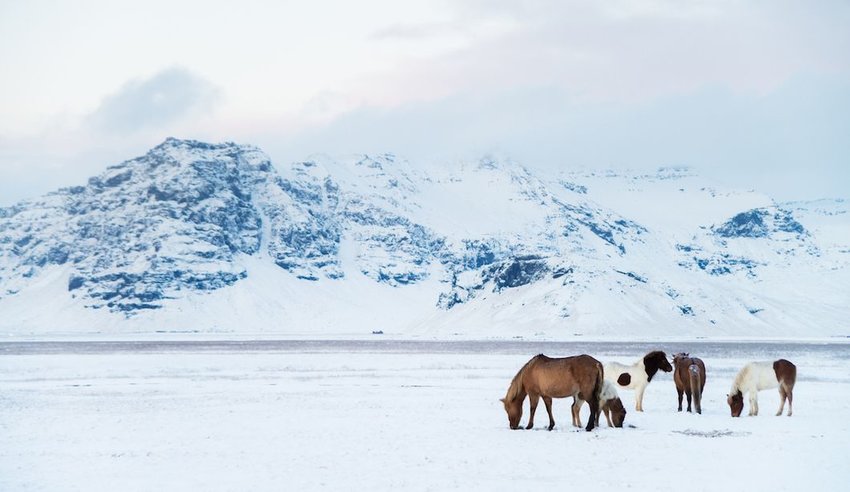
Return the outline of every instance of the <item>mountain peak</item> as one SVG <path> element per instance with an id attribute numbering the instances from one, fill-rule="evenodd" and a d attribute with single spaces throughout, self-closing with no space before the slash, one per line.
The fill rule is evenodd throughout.
<path id="1" fill-rule="evenodd" d="M 239 145 L 233 142 L 212 143 L 191 139 L 182 139 L 170 136 L 169 136 L 160 144 L 154 147 L 152 150 L 171 148 L 189 148 L 203 150 L 215 150 L 224 148 L 239 147 Z"/>

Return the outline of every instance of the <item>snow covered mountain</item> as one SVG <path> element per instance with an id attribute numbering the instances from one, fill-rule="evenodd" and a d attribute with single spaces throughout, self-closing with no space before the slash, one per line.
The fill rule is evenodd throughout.
<path id="1" fill-rule="evenodd" d="M 533 337 L 608 336 L 829 336 L 850 334 L 850 208 L 844 200 L 778 203 L 756 192 L 722 191 L 684 168 L 663 168 L 652 174 L 605 172 L 536 173 L 514 162 L 486 157 L 478 161 L 417 166 L 390 154 L 336 160 L 320 155 L 278 170 L 256 147 L 169 139 L 144 155 L 112 167 L 83 186 L 74 186 L 0 210 L 0 331 L 12 334 L 75 332 L 221 332 L 337 336 L 381 331 L 409 336 Z"/>

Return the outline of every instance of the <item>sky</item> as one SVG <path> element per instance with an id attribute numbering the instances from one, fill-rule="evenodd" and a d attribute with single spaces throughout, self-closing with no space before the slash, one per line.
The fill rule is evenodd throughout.
<path id="1" fill-rule="evenodd" d="M 504 155 L 535 169 L 619 168 L 645 170 L 669 165 L 688 166 L 729 186 L 764 191 L 779 200 L 850 197 L 850 2 L 843 0 L 633 0 L 508 1 L 504 0 L 406 1 L 214 1 L 76 2 L 0 0 L 0 207 L 85 181 L 111 165 L 142 154 L 169 136 L 259 145 L 279 167 L 314 154 L 394 152 L 417 162 Z"/>

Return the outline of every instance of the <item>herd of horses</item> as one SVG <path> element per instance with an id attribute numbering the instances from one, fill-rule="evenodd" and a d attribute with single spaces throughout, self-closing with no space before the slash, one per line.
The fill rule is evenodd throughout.
<path id="1" fill-rule="evenodd" d="M 676 353 L 670 362 L 663 351 L 651 351 L 630 366 L 611 361 L 605 364 L 586 354 L 560 358 L 552 358 L 539 354 L 528 361 L 514 377 L 502 402 L 506 411 L 511 430 L 519 428 L 524 400 L 528 397 L 530 404 L 530 412 L 526 429 L 532 429 L 537 405 L 542 397 L 549 419 L 549 431 L 555 426 L 552 410 L 552 398 L 574 397 L 571 409 L 573 426 L 582 427 L 580 412 L 583 403 L 588 403 L 591 412 L 585 430 L 590 431 L 599 424 L 600 413 L 605 415 L 609 427 L 622 427 L 627 412 L 619 397 L 617 388 L 635 390 L 635 410 L 643 412 L 643 396 L 646 388 L 658 371 L 672 372 L 678 396 L 678 411 L 682 411 L 683 396 L 687 397 L 687 412 L 702 413 L 701 398 L 706 382 L 706 370 L 703 361 L 686 353 Z M 727 401 L 733 417 L 739 417 L 744 409 L 743 397 L 746 392 L 749 396 L 749 416 L 758 415 L 757 393 L 763 389 L 779 388 L 780 406 L 777 416 L 782 415 L 786 400 L 788 404 L 788 416 L 792 415 L 793 388 L 796 380 L 796 366 L 787 360 L 781 359 L 771 362 L 752 362 L 745 365 L 738 373 L 727 396 Z"/>

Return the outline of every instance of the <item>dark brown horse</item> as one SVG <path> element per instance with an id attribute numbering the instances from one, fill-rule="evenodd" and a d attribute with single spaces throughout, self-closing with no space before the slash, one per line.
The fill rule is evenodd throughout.
<path id="1" fill-rule="evenodd" d="M 684 393 L 687 398 L 687 411 L 692 412 L 692 399 L 694 404 L 696 412 L 701 414 L 701 396 L 703 392 L 706 380 L 706 370 L 702 359 L 691 357 L 686 353 L 674 354 L 673 360 L 674 372 L 673 376 L 678 396 L 678 411 L 682 412 L 682 398 Z"/>
<path id="2" fill-rule="evenodd" d="M 562 358 L 552 358 L 539 354 L 527 362 L 514 377 L 508 389 L 506 396 L 501 400 L 508 415 L 510 429 L 517 429 L 522 415 L 524 399 L 528 396 L 530 403 L 530 413 L 527 429 L 533 428 L 533 419 L 540 397 L 543 398 L 549 418 L 549 430 L 553 429 L 555 424 L 551 407 L 553 398 L 564 398 L 572 396 L 577 400 L 588 402 L 591 412 L 586 431 L 593 430 L 599 410 L 599 399 L 604 379 L 602 363 L 587 354 Z"/>

